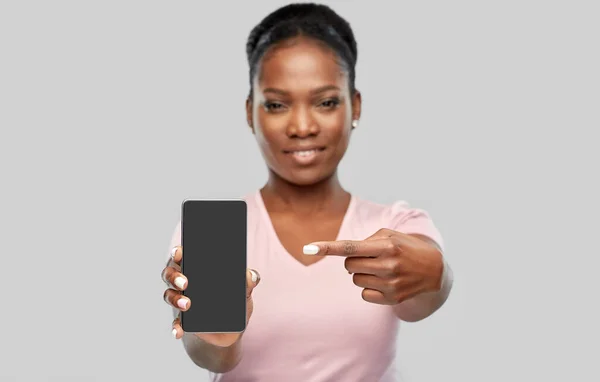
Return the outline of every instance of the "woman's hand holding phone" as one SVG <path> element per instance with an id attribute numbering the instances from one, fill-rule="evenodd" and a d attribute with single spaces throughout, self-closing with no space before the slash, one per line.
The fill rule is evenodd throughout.
<path id="1" fill-rule="evenodd" d="M 190 309 L 192 303 L 197 304 L 202 304 L 202 301 L 192 301 L 182 293 L 188 286 L 188 281 L 184 274 L 181 273 L 181 263 L 183 256 L 183 250 L 181 246 L 176 246 L 171 253 L 171 259 L 166 267 L 162 270 L 162 279 L 168 286 L 163 295 L 165 302 L 177 310 L 177 316 L 172 323 L 172 333 L 176 339 L 181 339 L 184 334 L 180 320 L 180 313 Z M 237 342 L 243 333 L 194 333 L 195 336 L 210 344 L 221 347 L 227 347 L 232 345 Z M 248 269 L 246 273 L 247 295 L 247 305 L 246 324 L 248 323 L 253 311 L 252 291 L 257 286 L 260 281 L 260 276 L 257 271 Z"/>

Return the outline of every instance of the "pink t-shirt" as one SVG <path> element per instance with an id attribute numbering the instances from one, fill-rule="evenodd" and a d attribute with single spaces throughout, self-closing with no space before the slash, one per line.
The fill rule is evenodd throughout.
<path id="1" fill-rule="evenodd" d="M 363 382 L 392 382 L 398 380 L 395 364 L 397 334 L 400 322 L 391 307 L 367 302 L 361 298 L 361 289 L 352 283 L 352 277 L 344 267 L 344 257 L 330 256 L 308 266 L 302 265 L 287 252 L 278 239 L 263 202 L 261 195 L 258 191 L 244 197 L 248 206 L 248 267 L 258 270 L 262 280 L 253 293 L 254 311 L 242 340 L 243 358 L 235 369 L 225 374 L 210 374 L 213 382 Z M 363 200 L 353 196 L 338 235 L 338 239 L 362 240 L 384 227 L 406 233 L 416 233 L 428 236 L 443 247 L 441 235 L 425 211 L 411 208 L 403 201 L 385 205 Z M 173 245 L 180 244 L 180 226 L 173 236 Z"/>

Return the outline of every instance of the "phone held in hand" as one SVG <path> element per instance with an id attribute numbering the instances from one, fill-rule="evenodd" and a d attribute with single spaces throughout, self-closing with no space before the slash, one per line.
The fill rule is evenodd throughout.
<path id="1" fill-rule="evenodd" d="M 182 244 L 183 256 L 181 264 L 182 272 L 188 280 L 188 285 L 183 294 L 191 300 L 191 305 L 188 311 L 181 312 L 181 324 L 184 332 L 201 333 L 231 333 L 244 331 L 246 324 L 246 281 L 247 259 L 247 203 L 240 199 L 217 200 L 209 199 L 186 199 L 182 204 Z"/>

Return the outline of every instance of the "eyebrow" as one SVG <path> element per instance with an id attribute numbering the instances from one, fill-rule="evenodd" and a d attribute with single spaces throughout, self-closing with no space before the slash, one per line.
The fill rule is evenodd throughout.
<path id="1" fill-rule="evenodd" d="M 317 88 L 311 91 L 312 94 L 317 94 L 322 93 L 326 91 L 333 90 L 340 90 L 340 88 L 334 85 L 328 85 Z M 290 93 L 281 89 L 273 88 L 267 88 L 263 90 L 263 93 L 273 93 L 282 95 L 286 95 Z"/>

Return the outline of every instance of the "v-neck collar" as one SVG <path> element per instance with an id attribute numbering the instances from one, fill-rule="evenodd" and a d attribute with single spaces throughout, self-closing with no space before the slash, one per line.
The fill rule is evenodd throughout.
<path id="1" fill-rule="evenodd" d="M 281 242 L 272 222 L 271 218 L 267 210 L 260 189 L 255 194 L 255 199 L 260 211 L 261 216 L 264 221 L 271 236 L 274 242 L 276 242 L 279 250 L 284 254 L 287 259 L 286 261 L 292 261 L 296 266 L 306 270 L 325 265 L 319 263 L 326 263 L 331 261 L 332 257 L 328 256 L 314 263 L 307 265 L 304 264 L 299 261 L 291 254 L 288 251 Z M 356 197 L 351 193 L 349 203 L 341 223 L 335 241 L 340 240 L 344 237 L 348 222 L 352 216 L 354 211 L 354 206 L 356 202 Z"/>

